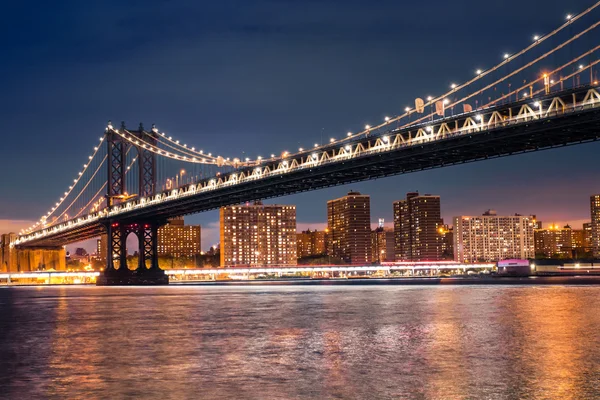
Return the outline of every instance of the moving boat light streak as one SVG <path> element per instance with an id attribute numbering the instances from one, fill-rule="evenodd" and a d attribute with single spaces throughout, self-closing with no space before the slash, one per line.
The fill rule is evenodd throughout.
<path id="1" fill-rule="evenodd" d="M 115 216 L 123 216 L 134 211 L 207 192 L 282 175 L 290 174 L 296 171 L 316 168 L 333 163 L 340 163 L 379 153 L 387 153 L 427 143 L 439 142 L 469 135 L 474 136 L 481 133 L 509 127 L 529 124 L 536 121 L 549 120 L 576 112 L 600 108 L 600 94 L 597 87 L 586 87 L 577 92 L 573 90 L 555 93 L 536 99 L 531 98 L 506 105 L 465 113 L 435 121 L 364 138 L 341 146 L 333 144 L 320 151 L 307 151 L 283 159 L 269 162 L 257 167 L 243 169 L 224 176 L 218 176 L 172 190 L 159 193 L 152 196 L 135 199 L 50 227 L 28 234 L 20 236 L 12 245 L 19 245 L 79 227 L 96 223 Z M 576 100 L 576 93 L 580 94 L 581 100 Z"/>

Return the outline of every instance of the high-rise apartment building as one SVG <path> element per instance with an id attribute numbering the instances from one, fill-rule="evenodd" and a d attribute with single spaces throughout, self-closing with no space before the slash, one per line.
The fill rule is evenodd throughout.
<path id="1" fill-rule="evenodd" d="M 406 199 L 393 202 L 394 218 L 395 250 L 395 257 L 397 261 L 437 261 L 442 259 L 442 237 L 439 230 L 443 223 L 441 216 L 440 197 L 428 194 L 421 195 L 417 192 L 411 192 L 406 194 Z"/>
<path id="2" fill-rule="evenodd" d="M 590 196 L 591 225 L 591 244 L 592 250 L 594 257 L 600 257 L 600 194 Z"/>
<path id="3" fill-rule="evenodd" d="M 509 216 L 497 216 L 494 210 L 489 210 L 481 216 L 464 216 L 454 217 L 453 223 L 454 237 L 454 260 L 460 262 L 493 262 L 501 260 L 515 258 L 524 259 L 533 258 L 535 254 L 533 220 L 532 216 L 523 216 L 519 215 Z"/>
<path id="4" fill-rule="evenodd" d="M 569 225 L 564 226 L 562 228 L 556 225 L 549 225 L 549 227 L 545 229 L 534 229 L 535 251 L 536 257 L 542 257 L 553 258 L 551 257 L 564 258 L 571 257 L 573 248 L 573 231 Z"/>
<path id="5" fill-rule="evenodd" d="M 591 222 L 588 222 L 583 224 L 583 247 L 585 252 L 591 252 L 592 250 L 592 226 Z"/>
<path id="6" fill-rule="evenodd" d="M 254 266 L 297 265 L 296 225 L 296 207 L 291 205 L 263 205 L 260 201 L 250 205 L 241 205 L 222 207 L 220 213 L 221 266 L 233 266 L 237 265 Z"/>
<path id="7" fill-rule="evenodd" d="M 369 264 L 371 261 L 371 239 L 370 216 L 370 196 L 361 194 L 358 192 L 349 192 L 347 196 L 333 200 L 327 201 L 328 229 L 328 250 L 332 257 L 339 258 L 345 262 L 350 264 L 359 265 Z"/>
<path id="8" fill-rule="evenodd" d="M 319 231 L 315 230 L 313 231 L 309 230 L 297 233 L 296 237 L 297 247 L 297 257 L 299 258 L 311 256 L 322 255 L 326 253 L 326 231 Z"/>
<path id="9" fill-rule="evenodd" d="M 373 262 L 386 262 L 395 260 L 395 245 L 394 230 L 386 229 L 381 226 L 371 232 L 371 247 L 372 251 L 371 260 Z"/>
<path id="10" fill-rule="evenodd" d="M 169 220 L 168 224 L 159 228 L 157 236 L 157 246 L 159 255 L 169 255 L 175 257 L 192 257 L 201 253 L 201 227 L 198 225 L 185 225 L 183 217 L 177 217 Z"/>

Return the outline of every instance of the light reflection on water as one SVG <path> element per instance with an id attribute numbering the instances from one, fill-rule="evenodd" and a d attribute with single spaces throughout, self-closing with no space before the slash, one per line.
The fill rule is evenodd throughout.
<path id="1" fill-rule="evenodd" d="M 201 287 L 111 288 L 82 287 L 8 288 L 0 289 L 0 398 L 151 398 L 156 399 L 211 398 L 288 399 L 292 398 L 437 399 L 508 399 L 536 398 L 585 399 L 600 398 L 600 287 L 518 287 L 480 286 L 428 287 L 374 286 Z"/>

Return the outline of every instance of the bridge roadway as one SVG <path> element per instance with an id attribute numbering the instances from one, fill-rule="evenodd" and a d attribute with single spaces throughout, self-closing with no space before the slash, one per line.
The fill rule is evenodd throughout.
<path id="1" fill-rule="evenodd" d="M 336 143 L 289 155 L 283 159 L 266 159 L 258 166 L 244 168 L 226 176 L 217 177 L 142 199 L 135 199 L 78 219 L 21 236 L 14 244 L 18 247 L 41 247 L 62 245 L 99 236 L 105 232 L 105 226 L 114 222 L 128 222 L 151 218 L 162 220 L 172 217 L 201 212 L 243 202 L 271 198 L 355 182 L 435 168 L 594 141 L 600 137 L 600 96 L 598 87 L 587 86 L 553 93 L 536 95 L 514 102 L 406 127 L 372 132 L 350 142 Z"/>

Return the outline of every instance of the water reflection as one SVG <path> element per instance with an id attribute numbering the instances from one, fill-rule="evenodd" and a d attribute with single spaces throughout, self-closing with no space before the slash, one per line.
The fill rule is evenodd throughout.
<path id="1" fill-rule="evenodd" d="M 363 287 L 359 286 L 255 287 L 82 288 L 13 288 L 0 290 L 0 392 L 11 398 L 109 398 L 138 397 L 161 399 L 178 398 L 253 398 L 258 399 L 321 398 L 410 398 L 457 399 L 553 398 L 570 399 L 598 398 L 600 394 L 599 366 L 600 362 L 600 315 L 597 303 L 600 287 Z"/>

